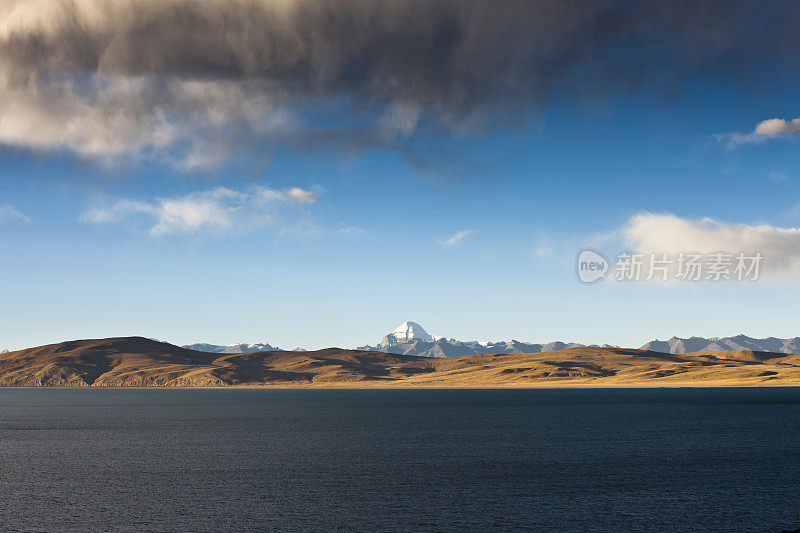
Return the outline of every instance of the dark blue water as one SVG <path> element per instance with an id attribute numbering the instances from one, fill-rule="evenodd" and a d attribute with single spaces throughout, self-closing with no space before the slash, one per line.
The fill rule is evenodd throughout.
<path id="1" fill-rule="evenodd" d="M 542 530 L 778 531 L 800 526 L 800 389 L 447 391 L 185 390 L 0 390 L 0 523 L 5 530 L 192 530 L 379 531 Z"/>

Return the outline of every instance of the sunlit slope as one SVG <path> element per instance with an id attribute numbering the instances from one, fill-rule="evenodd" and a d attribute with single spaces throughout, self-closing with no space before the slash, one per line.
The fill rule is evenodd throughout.
<path id="1" fill-rule="evenodd" d="M 800 355 L 739 351 L 668 354 L 642 350 L 602 348 L 578 348 L 535 354 L 483 355 L 438 359 L 334 348 L 307 352 L 272 351 L 243 354 L 219 354 L 194 351 L 139 337 L 73 341 L 12 352 L 0 355 L 0 386 L 99 387 L 225 387 L 229 386 L 280 387 L 546 387 L 581 386 L 613 387 L 636 386 L 646 387 L 724 385 L 800 385 Z"/>

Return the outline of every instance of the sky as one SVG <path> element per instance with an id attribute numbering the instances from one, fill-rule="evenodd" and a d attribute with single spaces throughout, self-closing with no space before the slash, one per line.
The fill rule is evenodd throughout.
<path id="1" fill-rule="evenodd" d="M 288 349 L 373 344 L 406 319 L 420 323 L 432 334 L 466 340 L 568 341 L 637 347 L 654 338 L 736 335 L 789 337 L 799 335 L 797 304 L 800 293 L 800 173 L 797 166 L 800 113 L 797 105 L 800 10 L 790 2 L 675 2 L 668 11 L 655 2 L 479 2 L 257 1 L 12 0 L 0 6 L 0 248 L 0 348 L 16 349 L 72 339 L 140 335 L 179 344 L 265 342 Z M 756 280 L 674 280 L 616 280 L 615 263 L 620 253 L 764 255 Z M 578 278 L 577 255 L 590 248 L 610 262 L 606 277 L 588 285 Z"/>

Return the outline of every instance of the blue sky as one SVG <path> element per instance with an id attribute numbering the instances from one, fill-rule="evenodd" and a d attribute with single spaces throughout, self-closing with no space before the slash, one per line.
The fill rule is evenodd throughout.
<path id="1" fill-rule="evenodd" d="M 729 150 L 711 137 L 718 132 L 748 130 L 770 112 L 758 106 L 731 122 L 728 107 L 676 102 L 658 110 L 664 121 L 624 102 L 572 128 L 581 115 L 566 111 L 548 114 L 541 125 L 448 141 L 454 163 L 449 167 L 419 168 L 392 152 L 272 154 L 272 162 L 262 170 L 229 163 L 211 172 L 185 173 L 154 161 L 114 168 L 64 157 L 6 149 L 0 181 L 2 204 L 13 206 L 30 220 L 9 220 L 0 227 L 0 243 L 7 254 L 3 264 L 3 343 L 14 348 L 74 338 L 140 334 L 180 343 L 206 341 L 221 343 L 266 341 L 285 347 L 353 346 L 373 341 L 405 319 L 419 321 L 434 333 L 460 338 L 580 341 L 639 345 L 654 337 L 735 334 L 795 336 L 794 302 L 800 293 L 795 282 L 668 287 L 638 286 L 584 286 L 575 279 L 573 257 L 599 233 L 616 231 L 631 216 L 642 211 L 671 213 L 691 219 L 709 217 L 730 222 L 797 226 L 798 185 L 792 164 L 797 146 L 790 140 Z M 293 187 L 319 191 L 319 201 L 282 210 L 275 222 L 253 229 L 150 236 L 147 220 L 98 225 L 79 222 L 81 215 L 107 197 L 152 201 L 222 186 L 238 190 L 256 184 L 280 190 Z M 475 232 L 451 247 L 439 243 L 462 229 Z M 454 165 L 468 170 L 454 178 Z"/>
<path id="2" fill-rule="evenodd" d="M 0 245 L 5 252 L 0 268 L 0 346 L 13 349 L 77 338 L 141 335 L 177 343 L 267 342 L 285 348 L 351 347 L 375 341 L 406 319 L 421 323 L 430 333 L 467 340 L 567 341 L 638 346 L 654 338 L 697 335 L 798 336 L 796 304 L 800 295 L 794 240 L 777 229 L 800 227 L 800 176 L 797 172 L 797 144 L 789 121 L 781 133 L 756 136 L 756 125 L 768 119 L 797 117 L 797 78 L 792 71 L 765 64 L 736 75 L 698 74 L 672 92 L 652 84 L 636 90 L 618 90 L 599 100 L 552 98 L 545 105 L 523 98 L 515 103 L 520 120 L 508 121 L 508 110 L 488 108 L 487 126 L 446 128 L 437 122 L 437 111 L 414 110 L 409 131 L 398 125 L 393 142 L 291 144 L 262 135 L 225 145 L 221 156 L 201 143 L 201 155 L 214 155 L 212 164 L 188 168 L 176 147 L 116 150 L 113 127 L 93 138 L 74 145 L 60 137 L 14 139 L 0 127 Z M 634 245 L 624 231 L 636 214 L 670 214 L 694 224 L 707 217 L 743 238 L 743 246 L 761 243 L 783 261 L 781 275 L 749 283 L 579 283 L 575 270 L 576 256 L 588 246 L 612 255 Z M 310 130 L 334 125 L 354 130 L 387 119 L 385 108 L 362 111 L 357 102 L 312 100 L 300 113 Z M 12 105 L 12 92 L 0 93 Z M 734 133 L 750 138 L 735 143 Z"/>

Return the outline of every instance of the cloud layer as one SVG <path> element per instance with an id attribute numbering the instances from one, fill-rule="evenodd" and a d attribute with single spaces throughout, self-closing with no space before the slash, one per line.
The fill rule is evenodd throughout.
<path id="1" fill-rule="evenodd" d="M 39 150 L 64 150 L 88 157 L 154 154 L 187 169 L 206 167 L 230 156 L 235 149 L 255 143 L 298 147 L 331 142 L 361 145 L 385 145 L 412 136 L 422 123 L 453 131 L 511 122 L 557 98 L 591 98 L 616 90 L 636 90 L 645 84 L 671 85 L 701 72 L 742 68 L 760 61 L 789 61 L 797 58 L 799 9 L 792 2 L 737 1 L 734 9 L 728 1 L 538 0 L 202 0 L 6 0 L 0 4 L 0 143 Z M 343 101 L 358 117 L 340 113 Z"/>
<path id="2" fill-rule="evenodd" d="M 150 202 L 145 202 L 122 199 L 87 210 L 79 217 L 82 222 L 92 224 L 110 224 L 132 219 L 143 218 L 149 227 L 148 234 L 153 237 L 180 234 L 214 234 L 243 233 L 254 230 L 272 222 L 280 206 L 287 204 L 308 204 L 319 200 L 317 195 L 297 187 L 282 191 L 259 186 L 254 186 L 245 191 L 220 187 L 172 198 L 160 198 Z"/>
<path id="3" fill-rule="evenodd" d="M 761 253 L 763 257 L 763 273 L 775 276 L 800 276 L 800 228 L 782 228 L 764 224 L 758 225 L 732 224 L 708 218 L 692 220 L 671 215 L 643 213 L 632 217 L 621 231 L 622 238 L 630 250 L 642 253 L 665 253 L 673 255 L 684 253 L 695 253 L 710 254 L 721 252 L 733 254 L 744 253 L 750 254 Z"/>

